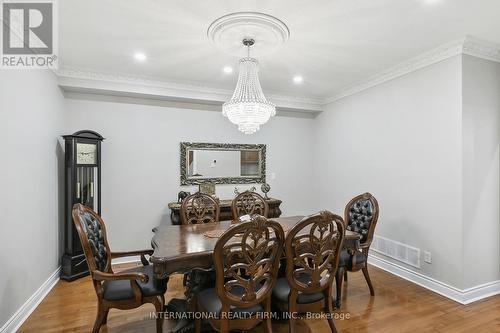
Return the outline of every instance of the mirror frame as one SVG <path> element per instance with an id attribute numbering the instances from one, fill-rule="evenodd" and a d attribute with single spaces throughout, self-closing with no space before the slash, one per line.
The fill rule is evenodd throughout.
<path id="1" fill-rule="evenodd" d="M 180 181 L 181 185 L 198 185 L 206 183 L 221 184 L 237 184 L 266 183 L 266 144 L 238 144 L 216 143 L 206 143 L 180 142 Z M 187 152 L 192 149 L 215 150 L 260 150 L 260 175 L 256 176 L 238 177 L 227 177 L 205 178 L 189 178 L 187 172 Z"/>

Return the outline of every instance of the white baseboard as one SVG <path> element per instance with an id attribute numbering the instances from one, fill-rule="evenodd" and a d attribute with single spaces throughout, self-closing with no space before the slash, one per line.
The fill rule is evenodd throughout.
<path id="1" fill-rule="evenodd" d="M 463 301 L 462 304 L 467 304 L 475 302 L 480 300 L 486 298 L 500 294 L 500 280 L 494 281 L 473 287 L 462 290 Z"/>
<path id="2" fill-rule="evenodd" d="M 368 263 L 383 270 L 428 289 L 432 291 L 464 305 L 492 296 L 500 294 L 500 280 L 487 283 L 470 288 L 464 289 L 459 289 L 442 282 L 389 261 L 369 254 Z"/>
<path id="3" fill-rule="evenodd" d="M 60 273 L 61 267 L 58 267 L 50 276 L 35 292 L 16 312 L 0 329 L 0 333 L 13 333 L 17 331 L 24 322 L 31 314 L 47 295 L 57 283 L 60 278 Z"/>

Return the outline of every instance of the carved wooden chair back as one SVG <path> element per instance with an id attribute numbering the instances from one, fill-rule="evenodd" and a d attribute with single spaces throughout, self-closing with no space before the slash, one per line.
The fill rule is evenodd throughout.
<path id="1" fill-rule="evenodd" d="M 257 214 L 268 218 L 269 209 L 268 204 L 262 196 L 257 193 L 250 191 L 246 191 L 237 195 L 231 204 L 233 219 L 236 220 L 240 217 L 244 215 L 249 215 L 251 216 Z"/>
<path id="2" fill-rule="evenodd" d="M 219 204 L 212 196 L 198 192 L 193 194 L 186 197 L 182 202 L 180 211 L 181 215 L 181 224 L 197 224 L 215 222 L 219 222 L 219 218 L 220 210 Z"/>
<path id="3" fill-rule="evenodd" d="M 113 273 L 111 266 L 111 253 L 107 238 L 105 223 L 99 215 L 91 209 L 80 204 L 75 204 L 72 211 L 73 221 L 79 236 L 86 259 L 90 272 L 99 271 L 107 273 Z"/>
<path id="4" fill-rule="evenodd" d="M 342 218 L 339 216 L 327 211 L 322 212 L 306 217 L 299 222 L 288 234 L 285 241 L 285 251 L 287 260 L 286 271 L 286 277 L 291 288 L 299 292 L 308 293 L 316 293 L 331 287 L 338 267 L 340 253 L 345 235 L 345 226 Z"/>
<path id="5" fill-rule="evenodd" d="M 365 193 L 355 197 L 346 205 L 344 214 L 347 230 L 357 232 L 361 234 L 361 238 L 359 242 L 359 247 L 364 250 L 369 248 L 373 239 L 374 231 L 378 220 L 379 212 L 379 206 L 375 197 L 369 193 Z"/>
<path id="6" fill-rule="evenodd" d="M 250 221 L 237 224 L 228 229 L 218 240 L 214 249 L 214 261 L 216 273 L 216 291 L 223 305 L 228 311 L 230 306 L 245 308 L 261 303 L 269 297 L 276 281 L 279 265 L 279 260 L 282 253 L 284 240 L 284 233 L 280 224 L 255 214 Z"/>

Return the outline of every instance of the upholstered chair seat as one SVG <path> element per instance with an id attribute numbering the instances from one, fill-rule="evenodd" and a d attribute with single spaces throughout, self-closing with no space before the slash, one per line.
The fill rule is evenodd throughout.
<path id="1" fill-rule="evenodd" d="M 222 302 L 218 296 L 215 288 L 210 288 L 202 291 L 198 294 L 200 310 L 204 312 L 209 313 L 219 320 L 220 314 L 222 310 Z M 256 304 L 247 308 L 232 306 L 230 306 L 231 316 L 238 318 L 239 317 L 250 315 L 255 315 L 258 313 L 263 313 L 264 309 L 261 304 Z M 238 296 L 242 297 L 245 289 L 240 289 L 232 292 Z"/>
<path id="2" fill-rule="evenodd" d="M 273 303 L 279 302 L 282 303 L 287 303 L 291 289 L 286 277 L 283 277 L 278 279 L 275 287 L 274 287 L 272 295 Z M 314 303 L 320 301 L 324 299 L 324 295 L 322 292 L 310 293 L 298 292 L 297 303 L 300 304 L 307 304 Z M 298 277 L 298 280 L 305 284 L 309 284 L 312 280 L 310 275 L 303 274 Z"/>
<path id="3" fill-rule="evenodd" d="M 366 258 L 365 254 L 361 251 L 357 251 L 354 259 L 353 261 L 353 256 L 348 252 L 349 251 L 345 249 L 340 253 L 339 267 L 344 267 L 348 270 L 351 270 L 353 266 L 358 266 L 364 263 L 366 263 Z"/>
<path id="4" fill-rule="evenodd" d="M 142 266 L 120 272 L 123 273 L 140 273 L 145 274 L 149 277 L 147 282 L 138 281 L 137 283 L 141 291 L 141 294 L 146 297 L 151 296 L 163 295 L 166 291 L 166 285 L 165 281 L 155 279 L 153 273 L 153 268 L 152 264 L 147 266 Z M 134 298 L 134 293 L 129 280 L 112 280 L 108 281 L 104 281 L 102 286 L 103 290 L 103 298 L 110 301 L 120 301 Z"/>

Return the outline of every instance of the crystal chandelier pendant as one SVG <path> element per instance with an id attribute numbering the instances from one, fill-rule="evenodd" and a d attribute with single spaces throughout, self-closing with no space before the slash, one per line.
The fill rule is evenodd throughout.
<path id="1" fill-rule="evenodd" d="M 239 60 L 239 75 L 236 87 L 231 99 L 222 105 L 222 112 L 233 124 L 237 125 L 239 130 L 246 134 L 252 134 L 259 130 L 260 126 L 266 123 L 270 118 L 276 114 L 275 105 L 267 101 L 261 88 L 258 76 L 258 61 L 248 56 Z M 243 44 L 249 48 L 254 43 L 254 39 L 244 39 Z"/>

